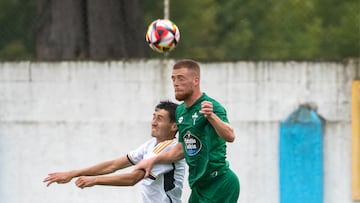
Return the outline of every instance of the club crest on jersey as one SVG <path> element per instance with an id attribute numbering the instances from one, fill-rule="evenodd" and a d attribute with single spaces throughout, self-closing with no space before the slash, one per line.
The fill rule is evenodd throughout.
<path id="1" fill-rule="evenodd" d="M 201 150 L 202 144 L 200 140 L 200 139 L 193 135 L 192 135 L 190 131 L 188 131 L 183 137 L 185 145 L 185 149 L 187 153 L 189 156 L 193 156 L 197 154 Z"/>

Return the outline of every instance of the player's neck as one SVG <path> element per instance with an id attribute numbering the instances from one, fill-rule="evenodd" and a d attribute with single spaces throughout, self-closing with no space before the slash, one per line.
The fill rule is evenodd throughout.
<path id="1" fill-rule="evenodd" d="M 203 93 L 199 90 L 195 91 L 194 92 L 188 99 L 184 100 L 184 102 L 186 106 L 186 107 L 190 107 L 191 106 L 201 97 Z"/>
<path id="2" fill-rule="evenodd" d="M 170 140 L 173 140 L 174 138 L 169 137 L 167 138 L 161 138 L 163 139 L 157 138 L 156 140 L 156 144 L 162 143 L 162 142 Z"/>

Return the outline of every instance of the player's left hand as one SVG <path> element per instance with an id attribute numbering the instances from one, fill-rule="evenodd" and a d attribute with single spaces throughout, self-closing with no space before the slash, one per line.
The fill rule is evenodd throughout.
<path id="1" fill-rule="evenodd" d="M 212 115 L 213 113 L 213 104 L 211 102 L 207 101 L 203 101 L 201 104 L 201 108 L 200 113 L 204 115 L 206 118 Z"/>
<path id="2" fill-rule="evenodd" d="M 78 178 L 75 182 L 76 186 L 82 189 L 86 187 L 91 187 L 95 185 L 96 183 L 96 177 L 88 177 L 82 176 Z"/>

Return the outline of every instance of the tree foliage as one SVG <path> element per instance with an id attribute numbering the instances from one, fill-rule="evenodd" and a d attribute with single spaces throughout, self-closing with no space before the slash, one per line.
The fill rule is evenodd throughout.
<path id="1" fill-rule="evenodd" d="M 34 55 L 34 36 L 32 30 L 32 24 L 36 11 L 34 2 L 26 0 L 1 0 L 0 3 L 0 59 L 14 60 L 19 58 L 24 59 L 31 59 Z"/>
<path id="2" fill-rule="evenodd" d="M 266 0 L 259 1 L 247 0 L 209 0 L 198 2 L 185 0 L 171 2 L 171 18 L 180 28 L 182 39 L 178 47 L 171 55 L 175 57 L 191 57 L 206 60 L 340 60 L 348 58 L 360 58 L 360 3 L 356 0 L 339 1 L 335 0 L 280 0 L 276 1 Z M 158 4 L 145 10 L 145 13 L 162 10 L 162 4 Z M 154 2 L 147 0 L 148 4 Z"/>
<path id="3" fill-rule="evenodd" d="M 193 58 L 205 60 L 340 60 L 360 57 L 360 4 L 358 0 L 348 0 L 344 1 L 332 0 L 279 0 L 275 1 L 267 0 L 258 1 L 248 0 L 207 0 L 197 1 L 183 0 L 181 1 L 170 1 L 170 19 L 176 23 L 180 29 L 181 39 L 176 49 L 168 55 L 173 58 Z M 94 1 L 80 0 L 87 3 L 87 19 L 81 22 L 89 26 L 89 22 L 94 22 L 98 21 L 97 26 L 91 26 L 84 30 L 84 24 L 77 30 L 73 30 L 73 38 L 65 39 L 59 35 L 58 40 L 64 40 L 63 44 L 70 43 L 69 47 L 83 47 L 90 52 L 80 52 L 86 55 L 93 55 L 89 59 L 104 58 L 116 59 L 111 53 L 117 50 L 122 53 L 124 57 L 137 58 L 137 50 L 132 48 L 142 43 L 146 46 L 144 38 L 147 25 L 154 20 L 164 17 L 163 1 L 144 0 L 140 2 L 142 12 L 135 15 L 128 15 L 134 12 L 138 12 L 132 4 L 126 7 L 118 2 L 130 2 L 113 0 L 114 6 L 103 6 L 103 0 Z M 49 18 L 41 16 L 36 11 L 36 2 L 53 2 L 78 4 L 74 1 L 20 0 L 0 0 L 0 59 L 5 60 L 30 59 L 36 59 L 36 45 L 42 45 L 46 46 L 51 42 L 45 40 L 57 35 L 56 29 L 43 32 L 40 38 L 35 37 L 39 32 L 39 23 L 48 22 Z M 88 12 L 95 11 L 100 7 L 108 13 L 111 26 L 102 25 L 98 18 L 99 14 Z M 142 56 L 150 53 L 149 57 L 161 58 L 165 56 L 152 51 L 148 48 Z M 60 18 L 58 22 L 74 24 L 76 20 L 65 21 L 68 18 Z M 83 17 L 84 12 L 78 9 L 71 13 Z M 103 47 L 92 49 L 90 47 L 97 43 L 103 43 Z M 82 33 L 89 37 L 79 40 L 76 36 Z M 53 15 L 57 12 L 61 14 L 58 10 L 46 10 Z M 127 34 L 122 35 L 120 30 L 128 30 Z M 143 25 L 135 16 L 142 17 Z M 107 32 L 106 37 L 101 37 L 102 32 Z M 53 21 L 48 26 L 56 26 Z M 72 10 L 68 8 L 66 16 Z M 123 28 L 119 25 L 129 25 Z M 109 45 L 119 45 L 114 48 Z M 79 8 L 85 8 L 80 4 Z M 86 33 L 91 31 L 92 35 Z"/>

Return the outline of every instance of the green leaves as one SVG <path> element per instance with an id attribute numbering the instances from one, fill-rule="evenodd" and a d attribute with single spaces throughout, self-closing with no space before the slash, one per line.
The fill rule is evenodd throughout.
<path id="1" fill-rule="evenodd" d="M 303 60 L 342 60 L 348 58 L 360 58 L 360 5 L 358 0 L 348 0 L 344 1 L 332 0 L 279 0 L 275 1 L 269 0 L 256 1 L 252 0 L 203 0 L 199 1 L 184 0 L 180 1 L 170 1 L 170 19 L 179 27 L 181 34 L 180 44 L 168 56 L 172 58 L 191 58 L 203 60 Z M 11 60 L 34 59 L 35 55 L 36 34 L 37 22 L 44 19 L 38 19 L 36 12 L 36 0 L 0 0 L 0 60 Z M 145 25 L 147 25 L 154 20 L 164 17 L 163 1 L 145 0 L 141 1 Z M 150 58 L 164 58 L 161 54 L 155 53 L 149 49 Z M 124 23 L 133 24 L 132 19 L 122 19 Z M 144 32 L 142 39 L 146 44 Z"/>
<path id="2" fill-rule="evenodd" d="M 206 60 L 340 60 L 350 57 L 360 57 L 360 11 L 360 4 L 355 0 L 342 1 L 332 0 L 280 0 L 276 1 L 264 0 L 260 1 L 246 0 L 212 0 L 196 1 L 185 0 L 181 1 L 171 1 L 170 17 L 179 26 L 181 33 L 181 40 L 179 45 L 170 56 L 179 58 L 188 57 Z M 149 14 L 153 10 L 144 10 Z M 163 9 L 154 7 L 153 9 Z"/>

